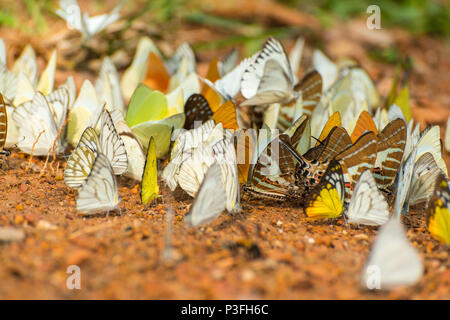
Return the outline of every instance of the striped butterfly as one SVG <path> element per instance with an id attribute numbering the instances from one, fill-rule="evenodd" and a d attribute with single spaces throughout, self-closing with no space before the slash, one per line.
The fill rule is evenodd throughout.
<path id="1" fill-rule="evenodd" d="M 396 119 L 388 124 L 377 137 L 377 156 L 376 165 L 374 171 L 374 176 L 378 186 L 381 189 L 386 189 L 393 183 L 400 165 L 406 143 L 406 138 L 407 132 L 406 123 L 401 119 Z"/>
<path id="2" fill-rule="evenodd" d="M 299 93 L 299 98 L 295 100 L 295 102 L 288 104 L 284 104 L 279 107 L 279 113 L 277 121 L 277 126 L 280 130 L 284 130 L 294 123 L 294 122 L 301 114 L 312 115 L 312 111 L 320 100 L 322 91 L 322 83 L 320 74 L 316 71 L 312 70 L 305 75 L 299 83 L 295 85 L 293 90 Z"/>
<path id="3" fill-rule="evenodd" d="M 221 169 L 218 163 L 213 163 L 208 169 L 203 180 L 194 200 L 191 206 L 188 214 L 185 218 L 187 225 L 194 227 L 210 222 L 217 218 L 225 209 L 227 200 L 225 191 L 221 180 L 222 176 Z"/>
<path id="4" fill-rule="evenodd" d="M 79 142 L 78 146 L 88 146 L 93 152 L 102 153 L 107 157 L 111 164 L 115 175 L 121 175 L 127 170 L 128 162 L 128 158 L 124 144 L 121 138 L 118 134 L 115 128 L 110 114 L 108 110 L 104 109 L 101 114 L 100 119 L 100 135 L 92 127 L 88 127 L 84 132 Z"/>
<path id="5" fill-rule="evenodd" d="M 366 132 L 353 144 L 348 147 L 338 154 L 335 158 L 340 163 L 343 168 L 348 171 L 350 187 L 357 182 L 361 173 L 367 169 L 371 170 L 375 162 L 376 154 L 376 135 L 372 132 Z M 301 200 L 305 198 L 314 188 L 320 181 L 325 172 L 329 166 L 331 159 L 322 161 L 316 160 L 309 160 L 305 157 L 298 154 L 289 144 L 283 141 L 283 147 L 287 149 L 297 161 L 295 170 L 296 184 L 299 189 L 296 196 Z"/>
<path id="6" fill-rule="evenodd" d="M 353 223 L 367 225 L 381 225 L 385 223 L 389 220 L 389 207 L 384 196 L 378 189 L 372 173 L 368 170 L 366 170 L 361 175 L 354 189 L 346 215 L 350 223 Z"/>
<path id="7" fill-rule="evenodd" d="M 119 208 L 120 196 L 119 198 L 117 182 L 110 163 L 106 156 L 100 153 L 99 153 L 96 158 L 91 171 L 86 181 L 79 190 L 76 202 L 76 208 L 79 213 L 83 215 L 90 215 L 107 212 L 108 213 Z"/>
<path id="8" fill-rule="evenodd" d="M 255 165 L 250 169 L 248 181 L 244 188 L 244 190 L 258 197 L 262 197 L 270 199 L 283 200 L 287 200 L 291 199 L 295 191 L 295 175 L 294 177 L 295 167 L 294 162 L 292 157 L 286 149 L 281 146 L 280 142 L 285 141 L 282 143 L 290 144 L 290 137 L 285 133 L 270 139 L 264 148 L 259 154 Z M 261 142 L 259 142 L 259 150 L 262 147 Z"/>
<path id="9" fill-rule="evenodd" d="M 0 92 L 0 154 L 7 155 L 11 154 L 8 152 L 10 151 L 4 150 L 4 148 L 6 142 L 8 127 L 8 122 L 7 115 L 6 104 L 3 98 L 3 96 Z"/>
<path id="10" fill-rule="evenodd" d="M 401 187 L 408 189 L 402 210 L 402 213 L 406 214 L 409 210 L 409 207 L 421 203 L 428 201 L 431 197 L 433 195 L 434 187 L 438 178 L 443 172 L 437 165 L 431 153 L 427 152 L 421 156 L 414 165 L 410 184 Z"/>
<path id="11" fill-rule="evenodd" d="M 450 244 L 450 191 L 449 187 L 448 182 L 444 174 L 441 173 L 436 181 L 435 189 L 433 195 L 432 199 L 429 204 L 428 209 L 427 222 L 427 226 L 428 230 L 433 237 L 438 240 L 448 245 Z"/>
<path id="12" fill-rule="evenodd" d="M 368 260 L 363 270 L 361 281 L 361 285 L 366 288 L 371 288 L 372 284 L 370 282 L 373 277 L 374 269 L 378 272 L 379 276 L 378 280 L 379 287 L 376 289 L 391 289 L 399 286 L 416 284 L 420 279 L 423 273 L 424 269 L 420 256 L 417 251 L 408 239 L 405 231 L 399 220 L 392 218 L 381 227 L 376 237 Z"/>

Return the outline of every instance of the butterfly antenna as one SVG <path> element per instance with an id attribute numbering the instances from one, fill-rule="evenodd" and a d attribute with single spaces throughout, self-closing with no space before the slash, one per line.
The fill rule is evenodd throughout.
<path id="1" fill-rule="evenodd" d="M 317 138 L 313 136 L 310 137 L 312 138 L 318 142 L 321 144 L 319 145 L 324 145 L 322 144 L 324 143 Z"/>
<path id="2" fill-rule="evenodd" d="M 37 138 L 33 144 L 32 149 L 30 155 L 30 157 L 28 161 L 28 164 L 25 171 L 28 172 L 29 168 L 30 169 L 34 152 L 35 148 L 35 147 L 41 136 L 45 131 L 45 129 L 39 133 L 39 134 Z"/>

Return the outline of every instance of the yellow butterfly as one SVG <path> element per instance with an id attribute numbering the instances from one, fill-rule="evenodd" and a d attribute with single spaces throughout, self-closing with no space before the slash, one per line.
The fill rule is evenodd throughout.
<path id="1" fill-rule="evenodd" d="M 307 201 L 307 207 L 305 208 L 305 212 L 309 218 L 314 220 L 319 219 L 338 218 L 344 210 L 345 184 L 343 174 L 343 168 L 337 161 L 333 161 L 329 166 L 321 181 L 314 190 L 309 201 Z"/>
<path id="2" fill-rule="evenodd" d="M 429 206 L 427 222 L 428 229 L 432 236 L 436 239 L 448 245 L 450 244 L 450 192 L 447 180 L 443 173 L 438 179 L 435 192 Z"/>
<path id="3" fill-rule="evenodd" d="M 159 192 L 159 187 L 157 181 L 157 169 L 156 150 L 155 141 L 152 136 L 149 143 L 144 171 L 141 184 L 141 200 L 143 204 L 147 204 L 158 196 Z"/>

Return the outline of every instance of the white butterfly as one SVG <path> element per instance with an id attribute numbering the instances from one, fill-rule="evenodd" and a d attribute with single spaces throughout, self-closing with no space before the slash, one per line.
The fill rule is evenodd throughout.
<path id="1" fill-rule="evenodd" d="M 110 13 L 89 17 L 87 13 L 82 14 L 81 9 L 78 4 L 76 0 L 60 0 L 60 8 L 55 13 L 65 20 L 66 20 L 69 25 L 69 27 L 77 30 L 83 35 L 83 39 L 87 40 L 91 38 L 95 34 L 100 32 L 108 26 L 120 18 L 119 12 L 124 2 L 125 1 L 121 1 Z"/>
<path id="2" fill-rule="evenodd" d="M 271 59 L 265 62 L 263 74 L 259 80 L 259 84 L 257 88 L 257 93 L 253 96 L 242 103 L 241 106 L 254 105 L 271 104 L 273 103 L 288 104 L 299 97 L 299 93 L 294 91 L 294 79 L 293 74 L 286 74 L 284 70 L 277 60 Z M 243 82 L 241 91 L 245 86 L 247 82 Z M 243 73 L 243 80 L 247 74 Z"/>
<path id="3" fill-rule="evenodd" d="M 79 213 L 85 215 L 89 215 L 113 211 L 119 208 L 120 196 L 119 198 L 117 183 L 110 164 L 106 156 L 100 153 L 95 160 L 91 171 L 85 183 L 80 187 L 76 202 L 76 208 Z"/>
<path id="4" fill-rule="evenodd" d="M 302 55 L 304 46 L 305 39 L 299 37 L 296 41 L 293 48 L 290 53 L 289 56 L 289 61 L 294 77 L 296 83 L 298 80 L 296 76 L 298 73 L 299 68 Z"/>
<path id="5" fill-rule="evenodd" d="M 241 89 L 241 81 L 244 71 L 248 68 L 252 61 L 252 58 L 246 58 L 240 62 L 240 64 L 221 78 L 217 80 L 213 83 L 209 80 L 201 77 L 199 78 L 219 94 L 223 98 L 221 99 L 225 101 L 229 100 L 234 101 L 234 99 L 238 94 Z"/>
<path id="6" fill-rule="evenodd" d="M 294 84 L 294 76 L 287 56 L 283 47 L 279 41 L 270 37 L 264 45 L 263 49 L 252 57 L 250 65 L 245 70 L 242 75 L 241 86 L 241 92 L 244 98 L 249 99 L 254 97 L 258 94 L 260 90 L 264 91 L 281 89 L 279 90 L 286 90 L 286 87 L 276 88 L 269 88 L 270 85 L 275 86 L 278 84 L 273 81 L 284 81 L 280 86 L 286 86 L 286 82 L 290 83 L 293 88 Z M 267 62 L 273 60 L 267 70 L 265 67 Z M 265 77 L 264 84 L 260 84 Z"/>
<path id="7" fill-rule="evenodd" d="M 21 72 L 28 78 L 34 88 L 37 84 L 38 80 L 38 70 L 35 51 L 29 43 L 24 49 L 18 59 L 15 61 L 11 71 L 18 77 Z"/>
<path id="8" fill-rule="evenodd" d="M 327 91 L 334 84 L 338 77 L 339 70 L 335 63 L 328 59 L 322 51 L 316 49 L 313 53 L 313 67 L 321 74 L 323 82 L 323 91 Z"/>
<path id="9" fill-rule="evenodd" d="M 417 150 L 415 149 L 409 156 L 407 159 L 399 168 L 396 179 L 396 192 L 395 199 L 393 207 L 394 216 L 400 220 L 400 215 L 403 207 L 407 198 L 409 187 L 410 186 L 414 168 Z"/>
<path id="10" fill-rule="evenodd" d="M 238 60 L 238 54 L 239 54 L 237 49 L 234 48 L 226 54 L 222 59 L 222 60 L 218 62 L 218 68 L 219 74 L 221 78 L 233 70 L 233 68 L 236 64 Z"/>
<path id="11" fill-rule="evenodd" d="M 7 100 L 12 101 L 14 98 L 16 94 L 17 84 L 17 80 L 18 82 L 17 76 L 6 68 L 6 65 L 0 65 L 0 92 Z"/>
<path id="12" fill-rule="evenodd" d="M 109 57 L 105 57 L 102 63 L 98 78 L 95 84 L 96 92 L 100 103 L 106 102 L 108 110 L 112 112 L 113 110 L 117 109 L 123 114 L 125 114 L 125 109 L 123 97 L 121 92 L 119 75 L 113 63 Z"/>
<path id="13" fill-rule="evenodd" d="M 121 138 L 118 134 L 115 128 L 109 112 L 105 108 L 101 114 L 99 123 L 100 125 L 100 132 L 99 134 L 91 127 L 86 128 L 78 144 L 77 148 L 81 146 L 86 146 L 96 153 L 103 153 L 107 158 L 111 164 L 115 175 L 121 175 L 127 170 L 128 164 L 128 160 L 126 150 L 123 142 Z"/>
<path id="14" fill-rule="evenodd" d="M 97 95 L 94 87 L 90 81 L 86 79 L 83 83 L 77 98 L 69 111 L 67 131 L 67 140 L 72 146 L 76 146 L 82 134 L 88 125 L 89 121 L 92 117 L 96 117 L 100 114 L 102 106 L 98 101 Z"/>
<path id="15" fill-rule="evenodd" d="M 144 149 L 139 141 L 135 135 L 134 135 L 124 119 L 123 116 L 117 108 L 111 112 L 111 117 L 117 132 L 121 138 L 124 144 L 126 150 L 128 161 L 128 166 L 127 171 L 123 174 L 125 176 L 138 181 L 141 181 L 145 163 L 146 157 Z"/>
<path id="16" fill-rule="evenodd" d="M 410 206 L 417 204 L 422 203 L 429 200 L 433 194 L 434 189 L 438 176 L 442 174 L 442 170 L 438 166 L 435 161 L 431 153 L 427 152 L 422 155 L 417 161 L 414 166 L 411 182 L 408 188 L 408 191 L 402 211 L 402 213 L 407 213 Z"/>
<path id="17" fill-rule="evenodd" d="M 97 153 L 88 147 L 84 145 L 80 145 L 74 149 L 67 162 L 64 172 L 64 180 L 67 186 L 74 188 L 78 188 L 82 186 L 88 177 L 90 173 L 96 158 Z"/>
<path id="18" fill-rule="evenodd" d="M 378 189 L 374 178 L 372 174 L 369 170 L 365 170 L 361 175 L 356 185 L 346 214 L 350 223 L 354 223 L 366 225 L 381 225 L 385 223 L 389 220 L 389 207 L 384 196 Z"/>
<path id="19" fill-rule="evenodd" d="M 57 155 L 63 151 L 61 132 L 65 119 L 69 100 L 68 91 L 64 88 L 59 88 L 46 98 L 42 93 L 36 92 L 32 100 L 24 103 L 16 107 L 12 116 L 15 122 L 19 132 L 19 138 L 18 147 L 24 152 L 30 154 L 33 149 L 33 154 L 39 156 L 45 155 L 54 150 Z"/>
<path id="20" fill-rule="evenodd" d="M 415 285 L 420 279 L 424 270 L 422 261 L 416 249 L 412 246 L 407 237 L 404 228 L 396 218 L 392 218 L 385 224 L 381 228 L 376 238 L 367 263 L 363 271 L 361 281 L 361 285 L 368 289 L 391 289 L 398 286 L 405 285 Z"/>
<path id="21" fill-rule="evenodd" d="M 177 48 L 171 58 L 165 61 L 165 65 L 170 75 L 174 75 L 180 67 L 180 65 L 185 58 L 187 65 L 186 70 L 188 74 L 196 71 L 196 64 L 195 55 L 193 50 L 191 46 L 186 42 L 184 42 Z"/>
<path id="22" fill-rule="evenodd" d="M 217 218 L 225 209 L 226 205 L 226 195 L 221 178 L 222 180 L 221 168 L 217 163 L 213 163 L 208 169 L 202 182 L 187 216 L 184 218 L 187 224 L 194 227 L 210 222 Z"/>

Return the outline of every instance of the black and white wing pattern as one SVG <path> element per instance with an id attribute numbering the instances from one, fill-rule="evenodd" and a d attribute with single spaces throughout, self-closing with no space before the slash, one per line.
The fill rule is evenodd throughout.
<path id="1" fill-rule="evenodd" d="M 89 215 L 108 212 L 116 210 L 120 201 L 120 196 L 119 198 L 117 183 L 109 161 L 101 152 L 97 157 L 93 165 L 92 170 L 86 181 L 79 190 L 78 196 L 76 200 L 76 204 L 77 212 L 84 215 Z"/>

